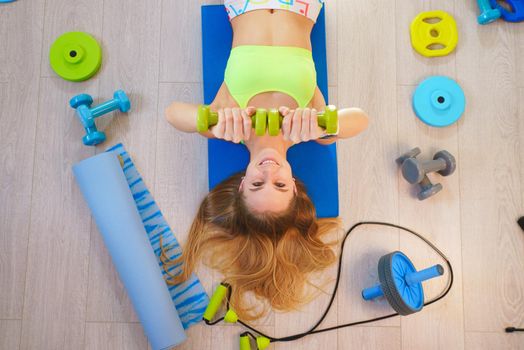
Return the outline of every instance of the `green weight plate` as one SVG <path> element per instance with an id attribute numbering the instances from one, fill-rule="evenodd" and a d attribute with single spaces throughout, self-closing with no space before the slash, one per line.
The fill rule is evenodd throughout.
<path id="1" fill-rule="evenodd" d="M 268 112 L 268 127 L 269 135 L 271 136 L 275 136 L 279 135 L 280 131 L 280 114 L 278 110 L 276 109 L 270 109 Z"/>
<path id="2" fill-rule="evenodd" d="M 83 32 L 68 32 L 57 38 L 51 47 L 49 55 L 51 67 L 59 76 L 66 80 L 78 82 L 87 80 L 93 76 L 99 70 L 102 60 L 102 54 L 100 46 L 92 36 Z"/>
<path id="3" fill-rule="evenodd" d="M 266 134 L 267 118 L 267 109 L 263 109 L 259 108 L 261 109 L 257 109 L 255 116 L 254 122 L 255 126 L 255 134 L 258 136 L 263 136 Z"/>

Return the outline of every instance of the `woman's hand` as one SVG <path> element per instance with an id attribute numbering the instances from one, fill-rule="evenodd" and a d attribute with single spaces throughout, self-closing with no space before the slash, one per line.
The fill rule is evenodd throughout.
<path id="1" fill-rule="evenodd" d="M 218 109 L 218 121 L 217 125 L 213 126 L 210 130 L 215 137 L 219 139 L 222 139 L 236 143 L 249 140 L 252 128 L 252 121 L 251 117 L 257 110 L 253 107 L 249 107 L 245 109 L 238 108 L 224 108 Z"/>
<path id="2" fill-rule="evenodd" d="M 294 144 L 318 139 L 324 136 L 324 130 L 318 126 L 317 110 L 308 108 L 292 110 L 286 107 L 280 107 L 279 111 L 283 117 L 282 131 L 284 139 L 292 141 Z"/>

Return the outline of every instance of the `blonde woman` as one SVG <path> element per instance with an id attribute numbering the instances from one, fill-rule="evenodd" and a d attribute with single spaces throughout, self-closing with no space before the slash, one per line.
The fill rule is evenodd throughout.
<path id="1" fill-rule="evenodd" d="M 233 31 L 233 46 L 226 68 L 224 81 L 209 108 L 218 112 L 218 123 L 202 136 L 222 139 L 236 143 L 243 141 L 250 153 L 250 162 L 245 172 L 233 176 L 217 186 L 205 197 L 192 224 L 182 256 L 167 265 L 183 262 L 183 273 L 170 279 L 174 285 L 188 278 L 200 259 L 223 274 L 225 281 L 232 286 L 231 304 L 241 319 L 250 320 L 260 317 L 268 309 L 255 311 L 245 301 L 246 292 L 253 293 L 257 298 L 267 300 L 273 308 L 284 311 L 294 309 L 309 299 L 305 294 L 305 286 L 311 272 L 319 272 L 334 262 L 336 257 L 330 245 L 322 240 L 323 235 L 338 228 L 337 219 L 317 219 L 314 206 L 307 195 L 304 185 L 293 177 L 290 165 L 286 159 L 286 152 L 293 144 L 314 140 L 319 143 L 326 144 L 357 135 L 367 127 L 368 118 L 362 110 L 355 108 L 339 110 L 339 133 L 327 139 L 317 122 L 317 112 L 324 110 L 326 102 L 316 83 L 316 73 L 311 50 L 310 33 L 324 2 L 319 0 L 226 0 L 224 4 L 230 18 Z M 257 108 L 278 108 L 283 117 L 282 133 L 277 136 L 255 136 L 250 120 Z M 196 123 L 197 105 L 175 102 L 166 109 L 166 118 L 179 131 L 197 133 Z"/>

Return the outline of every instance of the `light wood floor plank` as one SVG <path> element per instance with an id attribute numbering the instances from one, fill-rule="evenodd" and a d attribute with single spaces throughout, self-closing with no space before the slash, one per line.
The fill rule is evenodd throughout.
<path id="1" fill-rule="evenodd" d="M 15 350 L 19 349 L 20 343 L 21 324 L 21 320 L 0 320 L 0 349 L 11 350 Z"/>
<path id="2" fill-rule="evenodd" d="M 524 26 L 518 25 L 513 27 L 515 31 L 515 43 L 517 47 L 517 50 L 515 58 L 517 66 L 517 83 L 519 87 L 524 88 L 524 63 L 522 59 L 524 56 Z"/>
<path id="3" fill-rule="evenodd" d="M 29 241 L 21 349 L 68 349 L 84 347 L 84 326 L 86 303 L 90 222 L 89 211 L 73 178 L 71 167 L 77 162 L 93 154 L 93 149 L 84 146 L 81 141 L 81 128 L 68 102 L 71 95 L 86 91 L 90 93 L 89 86 L 74 85 L 57 78 L 42 78 L 36 141 L 35 166 Z"/>
<path id="4" fill-rule="evenodd" d="M 138 323 L 98 323 L 88 322 L 86 325 L 86 339 L 85 350 L 147 350 L 148 346 L 147 339 L 140 324 Z"/>
<path id="5" fill-rule="evenodd" d="M 360 107 L 370 115 L 370 126 L 363 134 L 353 139 L 338 142 L 340 209 L 340 213 L 346 228 L 360 220 L 382 220 L 396 223 L 398 219 L 398 192 L 397 171 L 394 161 L 397 152 L 397 126 L 396 109 L 390 107 L 396 104 L 395 34 L 391 27 L 391 13 L 395 13 L 395 3 L 374 1 L 359 3 L 352 1 L 338 1 L 338 69 L 339 73 L 338 88 L 338 102 L 341 107 Z M 388 252 L 398 249 L 398 231 L 375 227 L 362 227 L 357 229 L 346 245 L 343 263 L 343 270 L 338 299 L 338 320 L 339 324 L 381 316 L 392 311 L 384 301 L 366 302 L 361 298 L 361 290 L 378 282 L 377 265 L 379 257 Z M 399 325 L 399 321 L 397 317 L 375 324 L 388 325 Z M 350 343 L 345 333 L 339 332 L 339 344 Z M 369 18 L 373 18 L 374 26 L 369 26 Z"/>
<path id="6" fill-rule="evenodd" d="M 184 243 L 187 239 L 188 231 L 201 202 L 208 192 L 207 140 L 195 134 L 186 134 L 178 131 L 167 122 L 164 117 L 164 110 L 171 103 L 175 101 L 183 101 L 189 103 L 202 103 L 202 84 L 180 84 L 160 83 L 159 105 L 156 122 L 158 131 L 155 143 L 156 147 L 157 166 L 155 174 L 155 189 L 156 199 L 178 240 Z M 184 193 L 184 196 L 174 195 L 178 193 Z"/>
<path id="7" fill-rule="evenodd" d="M 518 114 L 519 128 L 520 160 L 520 171 L 521 189 L 524 189 L 524 88 L 519 88 L 519 96 L 518 101 L 519 99 Z M 519 217 L 524 217 L 524 208 L 521 208 L 521 212 L 519 213 Z M 522 202 L 524 206 L 524 191 L 522 191 Z M 523 238 L 524 240 L 524 235 Z"/>
<path id="8" fill-rule="evenodd" d="M 111 48 L 105 46 L 101 41 L 103 10 L 103 0 L 87 0 L 79 1 L 57 0 L 46 0 L 46 12 L 44 34 L 41 75 L 47 77 L 56 77 L 56 75 L 50 66 L 49 59 L 49 53 L 51 46 L 56 39 L 64 33 L 74 31 L 80 31 L 89 33 L 98 41 L 102 48 L 102 56 L 104 60 L 107 49 L 107 53 L 110 58 Z"/>
<path id="9" fill-rule="evenodd" d="M 207 140 L 195 134 L 185 134 L 178 131 L 168 124 L 164 116 L 164 110 L 171 103 L 175 101 L 183 101 L 189 103 L 202 103 L 202 84 L 182 84 L 160 83 L 159 104 L 156 123 L 158 129 L 156 143 L 156 149 L 157 167 L 155 173 L 155 198 L 178 241 L 184 246 L 187 239 L 190 226 L 202 200 L 208 192 L 207 163 Z M 211 345 L 212 328 L 202 324 L 191 328 L 188 334 L 188 340 L 181 345 L 180 349 L 208 349 Z M 205 266 L 201 265 L 197 269 L 196 273 L 208 294 L 212 296 L 214 285 L 213 271 Z"/>
<path id="10" fill-rule="evenodd" d="M 4 6 L 0 6 L 0 38 L 4 39 L 0 41 L 0 83 L 7 82 L 8 80 L 8 68 L 7 59 L 8 29 L 8 19 L 14 9 L 13 7 Z"/>
<path id="11" fill-rule="evenodd" d="M 396 327 L 354 327 L 338 331 L 339 333 L 338 349 L 351 350 L 392 350 L 401 349 L 401 339 L 400 328 Z"/>
<path id="12" fill-rule="evenodd" d="M 520 350 L 524 349 L 524 334 L 520 333 L 508 334 L 504 333 L 480 332 L 466 332 L 465 335 L 466 345 L 465 350 L 490 350 L 494 349 L 501 350 Z"/>
<path id="13" fill-rule="evenodd" d="M 462 267 L 460 217 L 460 190 L 459 185 L 460 171 L 457 167 L 455 173 L 446 178 L 434 173 L 427 176 L 434 184 L 441 183 L 444 189 L 432 197 L 420 202 L 416 196 L 421 186 L 410 185 L 401 175 L 399 181 L 400 197 L 399 208 L 401 224 L 416 230 L 432 242 L 448 256 L 454 269 L 454 281 L 453 288 L 446 298 L 437 303 L 427 307 L 417 314 L 402 318 L 402 349 L 462 349 L 464 342 L 463 335 L 464 331 L 463 327 L 464 321 L 462 303 Z M 454 156 L 460 169 L 457 134 L 457 124 L 444 128 L 434 128 L 426 125 L 417 119 L 411 108 L 411 95 L 414 87 L 400 85 L 398 93 L 399 143 L 400 150 L 399 156 L 415 147 L 420 147 L 422 152 L 417 158 L 421 162 L 433 159 L 434 154 L 441 150 L 446 150 Z M 410 258 L 418 270 L 432 266 L 438 263 L 444 267 L 446 272 L 444 276 L 423 283 L 426 302 L 440 294 L 447 284 L 449 270 L 443 260 L 421 240 L 407 233 L 402 233 L 400 237 L 400 250 Z"/>
<path id="14" fill-rule="evenodd" d="M 330 0 L 325 3 L 326 36 L 328 79 L 328 84 L 336 86 L 338 83 L 338 42 L 337 38 L 338 34 L 338 27 L 337 23 L 338 17 L 337 4 L 337 0 Z"/>
<path id="15" fill-rule="evenodd" d="M 198 82 L 202 81 L 202 74 L 201 57 L 202 53 L 201 42 L 201 19 L 199 2 L 194 0 L 180 0 L 176 1 L 162 1 L 162 23 L 161 38 L 160 75 L 159 80 L 163 82 Z"/>
<path id="16" fill-rule="evenodd" d="M 0 149 L 2 154 L 0 159 L 0 231 L 0 318 L 11 319 L 20 319 L 22 315 L 27 256 L 27 249 L 32 191 L 36 120 L 38 111 L 39 75 L 39 63 L 41 56 L 41 44 L 44 9 L 44 0 L 28 2 L 2 4 L 0 17 L 1 25 L 0 49 L 5 51 L 0 54 L 0 62 L 3 66 L 0 70 L 0 79 L 5 80 L 9 83 L 0 85 Z"/>
<path id="17" fill-rule="evenodd" d="M 106 131 L 107 141 L 96 149 L 98 153 L 110 146 L 122 142 L 131 156 L 149 189 L 154 189 L 155 167 L 155 146 L 158 97 L 158 81 L 160 34 L 160 6 L 154 6 L 142 1 L 119 1 L 104 2 L 103 43 L 112 51 L 100 73 L 100 90 L 98 103 L 111 98 L 115 90 L 122 89 L 127 93 L 131 101 L 131 110 L 128 114 L 115 113 L 100 118 L 97 122 L 99 129 Z M 90 257 L 89 293 L 88 298 L 87 321 L 105 321 L 128 322 L 136 321 L 136 316 L 126 293 L 119 279 L 109 256 L 103 245 L 102 239 L 97 230 L 93 230 Z"/>
<path id="18" fill-rule="evenodd" d="M 524 322 L 524 247 L 521 234 L 514 220 L 523 209 L 520 168 L 519 143 L 524 139 L 519 133 L 519 123 L 517 112 L 516 64 L 515 59 L 514 32 L 510 29 L 511 24 L 500 21 L 484 27 L 476 25 L 477 6 L 472 2 L 465 4 L 457 1 L 457 12 L 463 13 L 463 48 L 457 55 L 458 78 L 468 97 L 467 111 L 459 126 L 461 211 L 462 219 L 465 326 L 465 331 L 500 331 L 508 324 L 520 324 Z"/>
<path id="19" fill-rule="evenodd" d="M 454 5 L 454 1 L 442 1 L 432 0 L 428 1 L 412 0 L 406 1 L 396 1 L 396 9 L 397 75 L 398 73 L 397 83 L 403 85 L 412 85 L 417 84 L 424 78 L 429 75 L 445 75 L 455 77 L 455 51 L 446 56 L 438 57 L 426 57 L 420 54 L 411 46 L 410 24 L 417 15 L 422 12 L 437 10 L 442 10 L 452 15 L 458 23 L 459 39 L 459 43 L 457 47 L 460 48 L 461 42 L 461 16 L 455 14 Z"/>

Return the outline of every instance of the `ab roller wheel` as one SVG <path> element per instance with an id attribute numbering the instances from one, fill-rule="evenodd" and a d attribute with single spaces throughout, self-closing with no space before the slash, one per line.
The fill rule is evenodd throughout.
<path id="1" fill-rule="evenodd" d="M 420 311 L 424 305 L 424 294 L 422 284 L 423 281 L 443 275 L 445 269 L 439 264 L 418 272 L 408 257 L 401 252 L 397 251 L 380 258 L 378 266 L 378 272 L 380 284 L 362 291 L 362 295 L 365 300 L 371 300 L 379 297 L 384 296 L 392 308 L 400 315 L 408 315 Z"/>
<path id="2" fill-rule="evenodd" d="M 282 117 L 277 109 L 270 109 L 268 110 L 260 108 L 256 110 L 256 114 L 252 118 L 252 124 L 255 129 L 256 136 L 262 136 L 266 134 L 266 128 L 270 136 L 275 136 L 279 134 L 282 126 L 283 117 Z M 326 107 L 324 112 L 320 112 L 317 114 L 319 126 L 325 129 L 327 134 L 337 134 L 338 130 L 338 112 L 335 106 L 330 105 Z M 200 105 L 197 114 L 197 132 L 205 132 L 211 127 L 218 123 L 218 116 L 217 112 L 212 112 L 208 106 L 204 105 Z"/>
<path id="3" fill-rule="evenodd" d="M 416 89 L 414 93 L 412 102 L 414 111 L 419 119 L 430 126 L 439 127 L 443 127 L 448 126 L 456 122 L 462 115 L 465 109 L 465 96 L 463 91 L 459 85 L 453 80 L 444 76 L 433 76 L 423 81 Z"/>
<path id="4" fill-rule="evenodd" d="M 92 77 L 99 70 L 102 60 L 102 54 L 100 46 L 92 36 L 86 33 L 80 32 L 70 32 L 62 35 L 52 44 L 49 55 L 50 63 L 53 70 L 61 77 L 66 80 L 77 82 L 86 80 Z"/>

